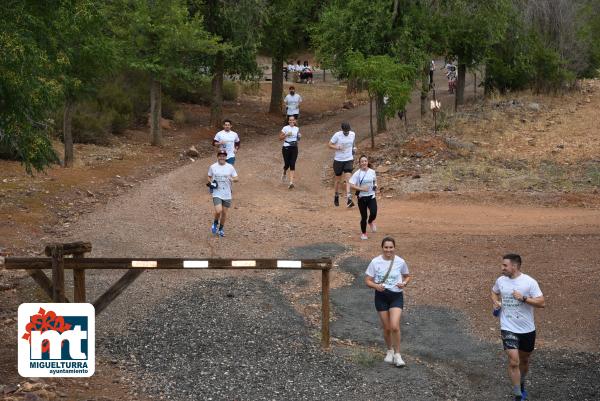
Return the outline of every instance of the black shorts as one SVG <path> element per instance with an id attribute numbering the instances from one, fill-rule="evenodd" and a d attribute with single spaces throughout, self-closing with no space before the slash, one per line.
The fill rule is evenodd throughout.
<path id="1" fill-rule="evenodd" d="M 390 290 L 386 289 L 382 292 L 376 290 L 374 299 L 376 310 L 379 312 L 383 311 L 387 311 L 391 308 L 397 307 L 398 308 L 403 309 L 403 292 L 394 292 Z"/>
<path id="2" fill-rule="evenodd" d="M 353 160 L 345 161 L 340 161 L 334 160 L 333 164 L 333 168 L 335 176 L 341 176 L 343 172 L 344 173 L 352 173 L 353 169 Z"/>
<path id="3" fill-rule="evenodd" d="M 501 336 L 504 350 L 511 349 L 517 349 L 521 351 L 527 352 L 531 352 L 535 349 L 535 344 L 536 332 L 534 331 L 527 333 L 514 333 L 510 331 L 505 330 L 501 330 Z"/>

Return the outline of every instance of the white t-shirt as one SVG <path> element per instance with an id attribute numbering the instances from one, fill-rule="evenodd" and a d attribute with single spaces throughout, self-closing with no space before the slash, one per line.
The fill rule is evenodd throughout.
<path id="1" fill-rule="evenodd" d="M 288 143 L 291 142 L 297 142 L 301 136 L 299 130 L 300 129 L 296 126 L 292 127 L 288 125 L 284 127 L 283 126 L 282 133 L 283 131 L 286 135 L 284 139 L 283 147 L 287 147 L 292 146 Z"/>
<path id="2" fill-rule="evenodd" d="M 224 200 L 228 200 L 232 199 L 232 177 L 237 177 L 237 173 L 234 167 L 230 164 L 226 163 L 223 165 L 221 165 L 217 162 L 210 166 L 208 172 L 208 176 L 217 181 L 218 187 L 214 189 L 212 194 L 213 198 L 219 198 Z"/>
<path id="3" fill-rule="evenodd" d="M 293 96 L 289 94 L 284 98 L 284 102 L 286 103 L 287 109 L 287 115 L 290 115 L 299 114 L 299 105 L 302 101 L 302 99 L 300 95 L 296 93 Z"/>
<path id="4" fill-rule="evenodd" d="M 396 255 L 393 264 L 392 268 L 384 284 L 384 287 L 389 290 L 395 292 L 402 292 L 403 290 L 396 285 L 402 282 L 402 275 L 408 275 L 409 273 L 408 267 L 404 259 Z M 370 263 L 366 271 L 366 274 L 374 279 L 375 283 L 380 283 L 389 269 L 390 261 L 383 259 L 383 254 L 374 258 Z"/>
<path id="5" fill-rule="evenodd" d="M 513 297 L 513 291 L 517 290 L 524 296 L 536 298 L 543 295 L 537 281 L 526 274 L 522 273 L 517 277 L 512 279 L 503 275 L 497 279 L 492 289 L 493 293 L 500 294 L 502 304 L 500 316 L 501 329 L 510 331 L 514 333 L 528 333 L 535 330 L 534 313 L 534 307 L 518 300 Z"/>
<path id="6" fill-rule="evenodd" d="M 352 152 L 354 144 L 355 137 L 355 133 L 353 131 L 349 131 L 348 136 L 344 135 L 343 131 L 338 131 L 331 138 L 330 142 L 335 145 L 342 145 L 342 150 L 336 150 L 335 153 L 334 160 L 339 161 L 348 161 L 354 159 Z"/>
<path id="7" fill-rule="evenodd" d="M 230 131 L 221 130 L 214 136 L 214 141 L 221 142 L 225 142 L 225 145 L 219 145 L 219 148 L 227 152 L 227 158 L 235 157 L 235 143 L 240 141 L 238 134 L 235 132 L 230 130 Z"/>
<path id="8" fill-rule="evenodd" d="M 368 168 L 365 172 L 361 169 L 357 170 L 351 177 L 349 182 L 354 185 L 362 187 L 363 186 L 368 186 L 368 191 L 360 191 L 359 197 L 370 197 L 375 196 L 375 192 L 373 188 L 376 184 L 376 174 L 374 170 Z"/>

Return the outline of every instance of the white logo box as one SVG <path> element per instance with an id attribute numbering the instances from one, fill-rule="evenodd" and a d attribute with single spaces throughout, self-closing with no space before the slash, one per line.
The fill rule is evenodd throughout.
<path id="1" fill-rule="evenodd" d="M 18 307 L 18 373 L 24 377 L 89 377 L 93 375 L 95 370 L 95 310 L 92 304 L 86 303 L 24 303 Z"/>

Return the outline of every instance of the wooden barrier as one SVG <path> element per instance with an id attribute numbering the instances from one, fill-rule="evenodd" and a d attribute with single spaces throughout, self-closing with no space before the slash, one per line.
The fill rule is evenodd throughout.
<path id="1" fill-rule="evenodd" d="M 184 269 L 188 270 L 205 269 L 270 269 L 293 270 L 321 270 L 322 300 L 321 345 L 324 349 L 330 346 L 329 311 L 330 270 L 333 262 L 329 258 L 292 260 L 282 259 L 253 259 L 175 258 L 85 258 L 85 253 L 91 252 L 92 246 L 90 242 L 77 242 L 65 244 L 51 244 L 45 247 L 47 258 L 39 257 L 10 257 L 0 258 L 0 265 L 4 264 L 5 269 L 25 269 L 35 281 L 54 302 L 70 302 L 65 293 L 64 284 L 64 269 L 73 269 L 73 302 L 86 302 L 85 269 L 128 269 L 125 274 L 93 303 L 97 315 L 101 312 L 146 270 L 167 269 Z M 52 269 L 52 279 L 51 281 L 41 269 Z"/>

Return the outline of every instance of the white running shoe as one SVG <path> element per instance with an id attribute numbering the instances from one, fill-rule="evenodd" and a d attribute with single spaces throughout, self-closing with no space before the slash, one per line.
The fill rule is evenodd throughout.
<path id="1" fill-rule="evenodd" d="M 387 353 L 384 359 L 384 362 L 392 364 L 393 362 L 394 364 L 394 351 L 390 349 L 391 350 L 387 350 Z"/>
<path id="2" fill-rule="evenodd" d="M 375 233 L 376 231 L 377 233 L 377 228 L 375 222 L 371 222 L 370 224 L 369 222 L 369 226 L 371 230 L 371 232 Z"/>
<path id="3" fill-rule="evenodd" d="M 393 357 L 393 363 L 394 363 L 396 367 L 403 367 L 406 365 L 401 356 L 399 353 L 396 353 Z"/>
<path id="4" fill-rule="evenodd" d="M 368 240 L 368 236 L 364 233 L 363 232 L 360 236 L 360 239 L 363 240 Z"/>
<path id="5" fill-rule="evenodd" d="M 281 181 L 284 182 L 287 180 L 287 176 L 285 172 L 284 172 L 281 177 Z"/>

